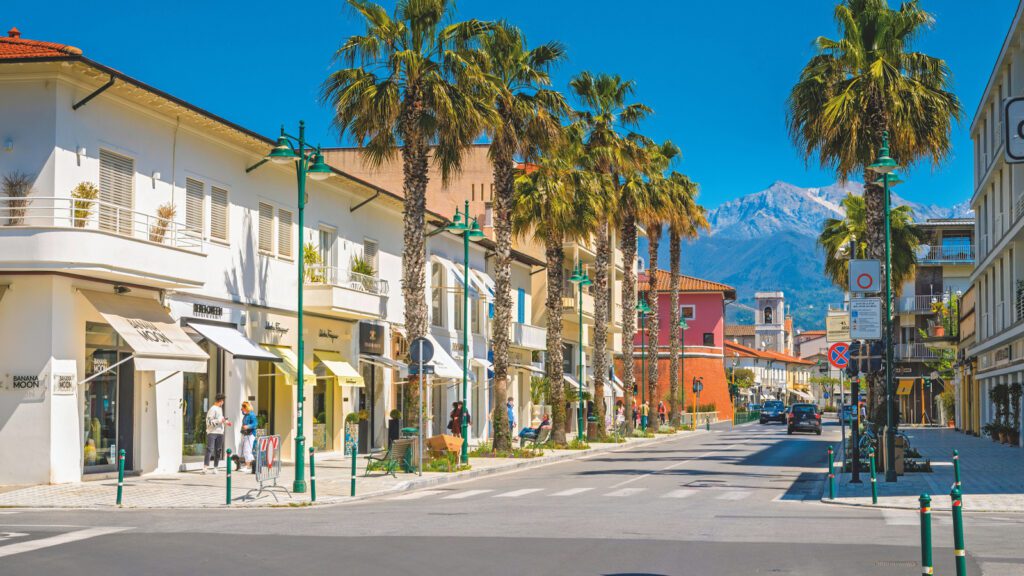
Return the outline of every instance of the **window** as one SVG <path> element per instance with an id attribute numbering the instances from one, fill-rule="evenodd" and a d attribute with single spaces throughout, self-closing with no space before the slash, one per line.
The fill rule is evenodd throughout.
<path id="1" fill-rule="evenodd" d="M 272 205 L 260 201 L 259 206 L 258 237 L 258 248 L 260 252 L 273 253 L 273 241 L 274 233 L 273 229 L 274 223 L 274 209 Z"/>
<path id="2" fill-rule="evenodd" d="M 763 324 L 773 324 L 773 311 L 771 307 L 766 306 L 763 310 Z"/>
<path id="3" fill-rule="evenodd" d="M 680 305 L 680 312 L 681 318 L 687 320 L 691 320 L 695 318 L 695 305 Z"/>
<path id="4" fill-rule="evenodd" d="M 572 375 L 574 372 L 574 362 L 575 356 L 573 343 L 563 342 L 562 347 L 563 359 L 562 357 L 563 369 L 563 373 Z"/>
<path id="5" fill-rule="evenodd" d="M 455 291 L 455 301 L 454 328 L 456 331 L 460 331 L 464 329 L 464 305 L 463 298 L 464 292 L 461 284 Z"/>
<path id="6" fill-rule="evenodd" d="M 284 258 L 292 258 L 292 215 L 291 211 L 283 209 L 278 209 L 278 255 Z"/>
<path id="7" fill-rule="evenodd" d="M 471 299 L 469 302 L 470 315 L 471 319 L 471 329 L 473 333 L 481 334 L 480 310 L 481 306 L 479 301 Z"/>
<path id="8" fill-rule="evenodd" d="M 522 288 L 517 288 L 517 322 L 521 324 L 525 324 L 525 290 Z"/>
<path id="9" fill-rule="evenodd" d="M 378 265 L 378 254 L 379 250 L 377 241 L 372 239 L 364 238 L 363 247 L 363 258 L 373 271 L 374 276 L 378 275 L 379 270 Z"/>
<path id="10" fill-rule="evenodd" d="M 106 150 L 100 149 L 100 186 L 99 199 L 101 203 L 99 210 L 99 224 L 101 229 L 116 232 L 120 234 L 129 235 L 133 234 L 134 164 L 132 159 Z"/>
<path id="11" fill-rule="evenodd" d="M 204 182 L 191 178 L 186 178 L 186 186 L 185 219 L 186 227 L 201 236 L 205 233 L 204 220 Z"/>
<path id="12" fill-rule="evenodd" d="M 230 208 L 227 189 L 220 188 L 213 186 L 211 190 L 210 236 L 214 239 L 226 242 L 229 240 L 229 222 Z"/>
<path id="13" fill-rule="evenodd" d="M 327 269 L 334 267 L 336 259 L 336 231 L 333 227 L 325 226 L 320 226 L 319 231 L 319 255 L 323 266 Z"/>
<path id="14" fill-rule="evenodd" d="M 483 226 L 488 227 L 493 226 L 493 202 L 486 202 L 484 206 L 484 219 Z"/>
<path id="15" fill-rule="evenodd" d="M 440 263 L 434 261 L 431 265 L 431 322 L 433 326 L 443 327 L 444 325 L 442 301 L 444 292 L 444 271 Z"/>
<path id="16" fill-rule="evenodd" d="M 710 333 L 703 333 L 703 345 L 709 347 L 714 347 L 715 343 L 714 332 Z"/>

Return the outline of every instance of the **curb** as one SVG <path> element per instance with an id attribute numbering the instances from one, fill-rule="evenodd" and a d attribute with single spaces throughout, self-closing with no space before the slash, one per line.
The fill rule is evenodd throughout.
<path id="1" fill-rule="evenodd" d="M 901 510 L 918 511 L 920 506 L 908 506 L 880 503 L 876 505 L 875 504 L 855 502 L 844 502 L 839 499 L 831 500 L 822 495 L 820 502 L 827 505 L 848 507 L 870 509 L 882 509 Z M 994 513 L 1018 515 L 1024 515 L 1024 511 L 1018 510 L 1012 510 L 983 508 L 979 509 L 962 510 L 964 514 L 983 513 Z M 933 506 L 931 510 L 949 512 L 952 510 L 950 506 Z"/>

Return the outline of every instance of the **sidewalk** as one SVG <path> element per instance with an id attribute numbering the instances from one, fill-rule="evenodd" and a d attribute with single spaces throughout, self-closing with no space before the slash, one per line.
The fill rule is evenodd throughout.
<path id="1" fill-rule="evenodd" d="M 632 438 L 625 443 L 592 443 L 589 450 L 545 450 L 543 456 L 527 459 L 505 458 L 470 458 L 471 470 L 455 473 L 398 473 L 397 478 L 376 471 L 364 478 L 366 460 L 361 454 L 357 461 L 356 498 L 350 497 L 351 459 L 346 457 L 327 457 L 316 460 L 316 476 L 317 506 L 347 502 L 525 468 L 589 456 L 594 454 L 706 433 L 701 431 L 662 435 L 652 439 Z M 226 480 L 225 467 L 222 463 L 217 475 L 194 472 L 124 478 L 123 508 L 226 508 Z M 116 508 L 117 479 L 72 484 L 44 485 L 0 491 L 0 508 L 80 508 L 91 509 Z M 246 498 L 246 493 L 258 486 L 252 473 L 232 472 L 232 507 L 311 506 L 309 491 L 303 494 L 288 494 L 277 491 L 277 501 L 265 492 L 258 499 Z M 295 467 L 286 463 L 282 468 L 278 484 L 290 491 Z"/>
<path id="2" fill-rule="evenodd" d="M 932 507 L 936 510 L 950 510 L 951 502 L 949 495 L 954 480 L 952 458 L 953 450 L 959 450 L 964 511 L 1024 513 L 1024 449 L 1002 445 L 985 438 L 973 437 L 951 429 L 937 428 L 902 428 L 913 447 L 920 451 L 923 459 L 930 459 L 933 473 L 910 473 L 900 476 L 896 484 L 886 483 L 883 474 L 878 475 L 878 507 L 918 510 L 921 493 L 928 493 L 932 498 Z M 866 470 L 861 473 L 862 484 L 850 484 L 850 473 L 837 474 L 837 499 L 831 502 L 827 497 L 827 481 L 824 488 L 823 502 L 859 506 L 871 506 L 870 472 Z"/>

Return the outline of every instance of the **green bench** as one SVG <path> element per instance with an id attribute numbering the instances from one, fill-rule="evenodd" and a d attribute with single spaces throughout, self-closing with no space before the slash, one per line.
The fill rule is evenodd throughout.
<path id="1" fill-rule="evenodd" d="M 550 438 L 551 432 L 551 426 L 546 426 L 541 428 L 537 436 L 530 438 L 531 437 L 520 436 L 520 448 L 525 448 L 527 444 L 531 444 L 534 446 L 544 445 Z"/>
<path id="2" fill-rule="evenodd" d="M 390 474 L 397 478 L 396 469 L 401 465 L 402 469 L 407 472 L 411 470 L 412 450 L 416 440 L 415 438 L 401 438 L 394 441 L 389 449 L 382 453 L 372 454 L 366 455 L 367 464 L 364 476 L 368 476 L 371 471 L 371 467 L 376 463 L 380 463 L 385 475 Z"/>

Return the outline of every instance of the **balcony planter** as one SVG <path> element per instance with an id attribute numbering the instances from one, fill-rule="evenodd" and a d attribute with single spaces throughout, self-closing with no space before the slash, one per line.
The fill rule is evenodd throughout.
<path id="1" fill-rule="evenodd" d="M 945 337 L 945 327 L 941 325 L 936 325 L 931 327 L 930 332 L 931 330 L 931 336 L 937 338 L 941 338 Z"/>

